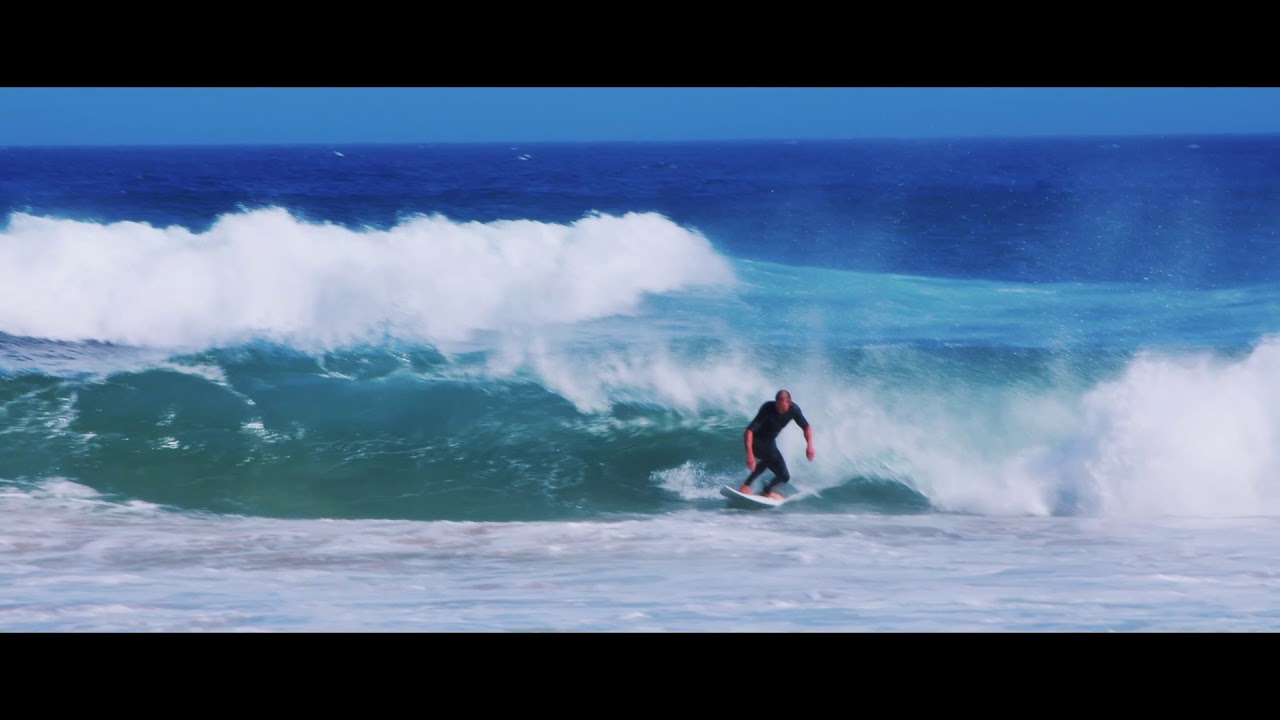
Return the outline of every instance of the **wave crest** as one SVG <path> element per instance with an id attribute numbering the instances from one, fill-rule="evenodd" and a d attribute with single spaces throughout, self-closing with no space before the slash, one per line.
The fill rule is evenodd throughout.
<path id="1" fill-rule="evenodd" d="M 16 213 L 0 237 L 0 333 L 37 338 L 176 348 L 202 348 L 263 339 L 316 350 L 378 341 L 386 337 L 437 344 L 467 340 L 482 331 L 517 331 L 637 312 L 644 296 L 734 283 L 733 269 L 704 236 L 654 213 L 592 214 L 568 225 L 534 221 L 456 222 L 440 215 L 409 217 L 386 231 L 301 221 L 282 208 L 271 208 L 224 215 L 205 232 L 133 222 L 101 224 Z"/>

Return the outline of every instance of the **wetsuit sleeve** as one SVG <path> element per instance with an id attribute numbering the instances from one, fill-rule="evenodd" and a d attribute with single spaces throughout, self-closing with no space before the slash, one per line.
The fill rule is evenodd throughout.
<path id="1" fill-rule="evenodd" d="M 764 403 L 759 409 L 755 417 L 747 427 L 746 429 L 754 434 L 759 433 L 762 428 L 762 421 L 764 420 L 765 412 L 768 406 L 768 403 Z"/>
<path id="2" fill-rule="evenodd" d="M 793 419 L 800 428 L 804 430 L 808 429 L 810 424 L 804 416 L 799 406 L 793 403 L 791 407 Z"/>

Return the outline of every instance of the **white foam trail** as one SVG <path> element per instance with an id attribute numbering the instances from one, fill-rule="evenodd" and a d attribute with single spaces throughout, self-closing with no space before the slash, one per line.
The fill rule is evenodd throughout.
<path id="1" fill-rule="evenodd" d="M 264 338 L 308 349 L 324 349 L 394 338 L 438 344 L 466 340 L 481 331 L 515 331 L 637 312 L 644 296 L 736 282 L 731 266 L 702 235 L 655 214 L 591 215 L 569 225 L 531 221 L 455 222 L 441 216 L 413 217 L 388 230 L 358 229 L 300 221 L 281 208 L 224 215 L 205 232 L 133 222 L 101 224 L 14 213 L 0 239 L 0 333 L 60 340 L 93 340 L 141 346 L 200 348 Z"/>

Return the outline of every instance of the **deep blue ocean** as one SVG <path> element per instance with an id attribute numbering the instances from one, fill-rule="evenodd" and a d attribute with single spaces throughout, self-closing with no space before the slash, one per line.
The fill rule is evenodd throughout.
<path id="1" fill-rule="evenodd" d="M 1280 570 L 1272 556 L 1280 521 L 1280 136 L 681 143 L 0 148 L 0 574 L 0 631 L 493 631 L 1280 630 Z M 732 509 L 717 491 L 746 477 L 742 432 L 758 407 L 785 387 L 814 426 L 815 460 L 793 424 L 778 439 L 792 473 L 786 505 L 766 512 Z"/>

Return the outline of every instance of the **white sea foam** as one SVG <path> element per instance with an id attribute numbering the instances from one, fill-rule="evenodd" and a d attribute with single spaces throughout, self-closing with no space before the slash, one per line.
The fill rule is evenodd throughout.
<path id="1" fill-rule="evenodd" d="M 1263 631 L 1275 627 L 1274 519 L 1120 521 L 1088 518 L 991 518 L 939 513 L 903 516 L 793 512 L 726 513 L 711 506 L 654 517 L 579 522 L 447 522 L 295 520 L 176 513 L 154 507 L 118 505 L 66 480 L 0 489 L 0 511 L 9 521 L 0 532 L 0 580 L 6 589 L 0 632 L 133 631 L 218 632 L 395 631 L 482 632 L 541 631 L 597 632 L 1068 631 Z"/>
<path id="2" fill-rule="evenodd" d="M 280 208 L 223 215 L 205 232 L 133 222 L 101 224 L 15 213 L 0 238 L 0 333 L 58 340 L 93 340 L 140 346 L 200 348 L 262 338 L 315 350 L 378 340 L 388 336 L 434 344 L 465 340 L 480 331 L 515 331 L 636 312 L 645 296 L 734 283 L 732 268 L 703 236 L 655 214 L 589 215 L 568 225 L 532 221 L 456 222 L 438 215 L 412 217 L 387 230 L 359 229 L 301 221 Z"/>

